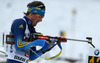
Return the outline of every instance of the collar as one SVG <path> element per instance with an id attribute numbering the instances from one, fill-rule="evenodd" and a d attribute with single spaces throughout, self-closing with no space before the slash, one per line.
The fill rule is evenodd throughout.
<path id="1" fill-rule="evenodd" d="M 22 18 L 25 18 L 27 25 L 28 23 L 28 28 L 31 33 L 31 30 L 35 30 L 33 26 L 32 25 L 32 21 L 30 20 L 25 16 Z"/>
<path id="2" fill-rule="evenodd" d="M 31 33 L 36 33 L 35 29 L 32 25 L 32 21 L 30 20 L 25 16 L 22 18 L 25 18 L 27 25 L 28 23 L 28 28 Z"/>
<path id="3" fill-rule="evenodd" d="M 25 16 L 22 18 L 26 18 L 25 19 L 28 25 L 32 26 L 32 21 L 30 20 Z"/>

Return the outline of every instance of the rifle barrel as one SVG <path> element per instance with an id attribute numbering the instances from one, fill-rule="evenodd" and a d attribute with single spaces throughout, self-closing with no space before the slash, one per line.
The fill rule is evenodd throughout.
<path id="1" fill-rule="evenodd" d="M 67 40 L 76 41 L 84 42 L 88 42 L 88 40 L 84 40 L 74 39 L 67 38 Z"/>

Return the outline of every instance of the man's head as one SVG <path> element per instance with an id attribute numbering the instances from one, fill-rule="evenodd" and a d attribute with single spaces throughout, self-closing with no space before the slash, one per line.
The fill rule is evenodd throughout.
<path id="1" fill-rule="evenodd" d="M 33 26 L 36 26 L 37 23 L 42 21 L 43 16 L 44 18 L 45 10 L 45 5 L 40 1 L 34 1 L 30 3 L 26 6 L 28 7 L 27 13 L 24 13 L 26 16 L 27 17 L 32 21 Z"/>

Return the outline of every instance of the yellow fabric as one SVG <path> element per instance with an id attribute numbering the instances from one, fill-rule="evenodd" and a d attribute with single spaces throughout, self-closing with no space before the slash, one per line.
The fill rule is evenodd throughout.
<path id="1" fill-rule="evenodd" d="M 54 56 L 49 58 L 45 58 L 45 60 L 49 60 L 53 59 L 57 57 L 61 54 L 62 50 L 58 53 L 58 54 Z"/>

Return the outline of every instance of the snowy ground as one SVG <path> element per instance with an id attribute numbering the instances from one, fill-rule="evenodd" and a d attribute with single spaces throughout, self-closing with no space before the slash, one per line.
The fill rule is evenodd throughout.
<path id="1" fill-rule="evenodd" d="M 100 24 L 100 1 L 98 0 L 40 0 L 44 2 L 47 8 L 46 10 L 46 14 L 44 20 L 43 18 L 43 22 L 38 24 L 38 26 L 36 26 L 36 30 L 43 33 L 45 35 L 55 36 L 59 36 L 59 32 L 62 30 L 66 31 L 67 35 L 66 37 L 80 39 L 86 39 L 86 37 L 92 37 L 93 39 L 93 44 L 97 47 L 95 48 L 100 48 L 99 44 L 100 42 L 100 28 L 99 30 Z M 0 41 L 2 42 L 2 33 L 8 34 L 9 33 L 11 24 L 14 19 L 24 17 L 23 12 L 26 12 L 27 10 L 27 6 L 26 8 L 27 3 L 28 3 L 34 0 L 0 0 L 0 39 L 1 37 Z M 89 44 L 85 43 L 69 41 L 67 43 L 63 43 L 63 51 L 61 55 L 59 56 L 65 58 L 82 59 L 82 62 L 76 62 L 79 63 L 87 63 L 87 58 L 89 50 L 89 47 L 92 47 Z M 63 61 L 58 61 L 54 60 L 46 61 L 44 59 L 40 59 L 40 63 L 67 63 Z M 58 53 L 54 51 L 58 51 L 58 50 L 57 46 L 51 53 L 47 53 L 51 56 L 56 53 Z M 76 11 L 76 14 L 72 14 L 73 9 L 74 10 Z M 1 47 L 0 50 L 2 49 Z M 4 48 L 3 50 L 5 50 Z M 36 60 L 35 62 L 37 62 Z"/>

